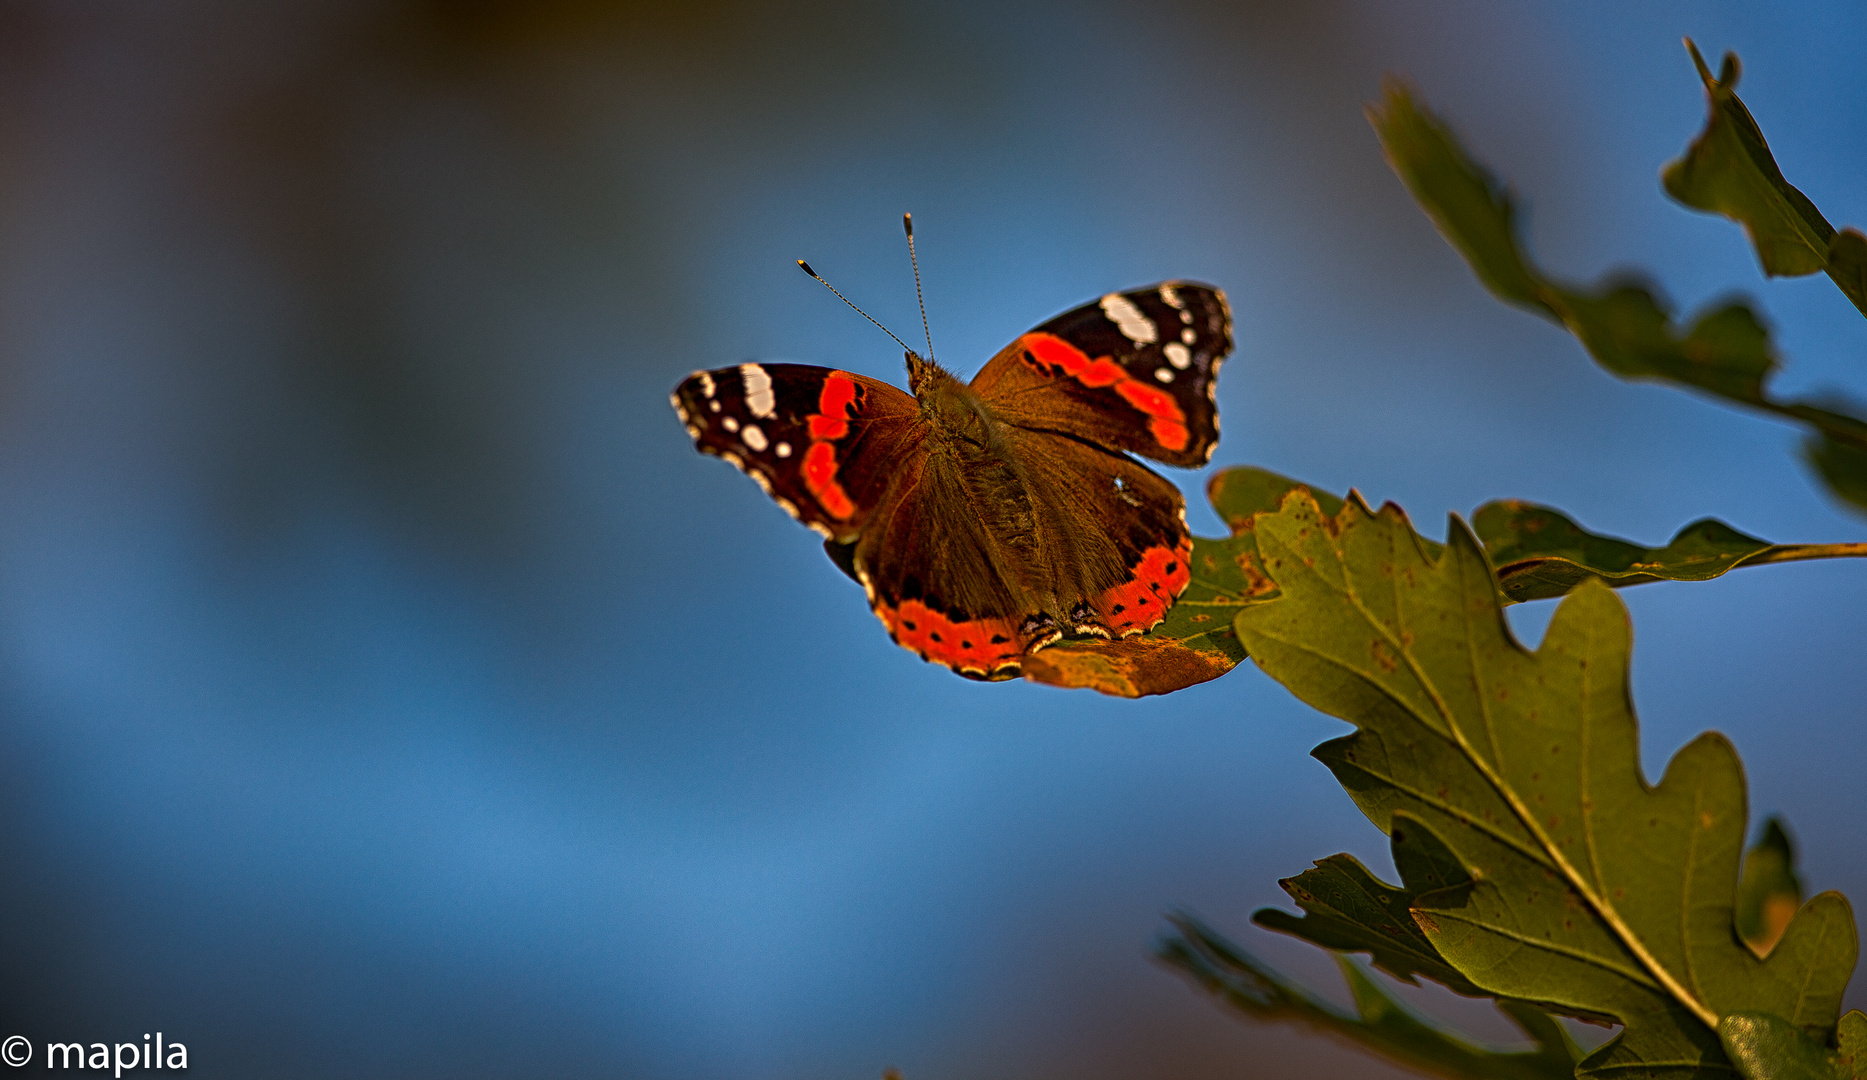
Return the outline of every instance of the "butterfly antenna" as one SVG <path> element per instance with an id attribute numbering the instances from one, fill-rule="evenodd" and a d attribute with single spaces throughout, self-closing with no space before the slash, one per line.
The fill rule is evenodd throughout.
<path id="1" fill-rule="evenodd" d="M 931 362 L 934 358 L 934 351 L 931 341 L 931 334 L 926 312 L 914 242 L 911 213 L 904 213 L 904 227 L 910 252 L 910 259 L 914 274 L 919 305 L 929 349 L 928 358 Z"/>
<path id="2" fill-rule="evenodd" d="M 882 330 L 904 348 L 907 352 L 912 353 L 911 349 L 898 337 L 842 294 L 819 275 L 803 260 L 798 259 L 797 264 L 804 272 L 824 286 L 859 314 Z"/>

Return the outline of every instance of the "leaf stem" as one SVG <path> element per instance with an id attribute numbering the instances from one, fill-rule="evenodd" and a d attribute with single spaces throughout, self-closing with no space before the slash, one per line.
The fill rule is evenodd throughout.
<path id="1" fill-rule="evenodd" d="M 1820 559 L 1854 557 L 1867 557 L 1867 542 L 1847 542 L 1849 543 L 1775 545 L 1752 557 L 1743 560 L 1741 565 L 1748 565 Z"/>

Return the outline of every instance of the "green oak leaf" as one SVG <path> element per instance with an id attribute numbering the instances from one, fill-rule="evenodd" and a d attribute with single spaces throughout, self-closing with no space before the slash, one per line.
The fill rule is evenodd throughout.
<path id="1" fill-rule="evenodd" d="M 1339 854 L 1317 862 L 1313 869 L 1279 883 L 1305 913 L 1301 918 L 1275 908 L 1260 909 L 1252 920 L 1265 928 L 1292 935 L 1333 951 L 1367 951 L 1377 968 L 1409 984 L 1417 984 L 1416 976 L 1426 976 L 1467 997 L 1485 994 L 1447 963 L 1415 921 L 1410 907 L 1419 894 L 1469 883 L 1469 876 L 1454 854 L 1425 828 L 1410 828 L 1398 817 L 1390 833 L 1392 854 L 1404 884 L 1398 889 L 1379 880 L 1351 855 Z"/>
<path id="2" fill-rule="evenodd" d="M 1761 1012 L 1739 1012 L 1722 1017 L 1718 1027 L 1719 1037 L 1727 1055 L 1744 1080 L 1840 1080 L 1835 1055 L 1824 1046 L 1781 1017 Z"/>
<path id="3" fill-rule="evenodd" d="M 1767 1013 L 1736 1013 L 1721 1019 L 1719 1030 L 1721 1042 L 1740 1075 L 1747 1080 L 1867 1080 L 1867 1015 L 1855 1009 L 1842 1017 L 1837 1026 L 1837 1049 L 1831 1050 L 1780 1017 Z"/>
<path id="4" fill-rule="evenodd" d="M 1255 514 L 1277 511 L 1287 493 L 1298 489 L 1309 490 L 1325 513 L 1334 514 L 1344 502 L 1341 497 L 1271 471 L 1251 466 L 1236 466 L 1216 472 L 1207 483 L 1207 496 L 1213 507 L 1235 537 L 1250 532 Z"/>
<path id="5" fill-rule="evenodd" d="M 1726 52 L 1719 75 L 1714 76 L 1694 43 L 1688 38 L 1685 43 L 1704 87 L 1708 104 L 1707 124 L 1682 157 L 1668 165 L 1661 175 L 1666 192 L 1684 205 L 1728 218 L 1743 226 L 1767 276 L 1798 276 L 1825 270 L 1848 298 L 1867 315 L 1867 289 L 1863 280 L 1867 247 L 1858 232 L 1838 233 L 1809 198 L 1784 178 L 1759 127 L 1734 90 L 1742 72 L 1736 54 Z"/>
<path id="6" fill-rule="evenodd" d="M 1829 242 L 1835 230 L 1812 202 L 1784 178 L 1757 123 L 1734 91 L 1742 71 L 1735 53 L 1725 53 L 1720 74 L 1714 77 L 1695 45 L 1687 38 L 1686 45 L 1706 91 L 1709 111 L 1705 128 L 1681 158 L 1669 164 L 1661 175 L 1666 192 L 1686 206 L 1727 217 L 1745 227 L 1767 275 L 1795 277 L 1824 269 Z"/>
<path id="7" fill-rule="evenodd" d="M 1863 313 L 1867 313 L 1867 236 L 1856 228 L 1848 227 L 1839 231 L 1831 238 L 1828 253 L 1827 273 L 1837 286 Z"/>
<path id="8" fill-rule="evenodd" d="M 1565 285 L 1544 275 L 1524 251 L 1517 231 L 1516 210 L 1509 192 L 1463 150 L 1448 126 L 1419 104 L 1404 85 L 1390 80 L 1381 101 L 1367 110 L 1391 166 L 1452 246 L 1464 256 L 1483 285 L 1501 300 L 1527 309 L 1566 327 L 1601 366 L 1622 378 L 1666 382 L 1802 423 L 1811 429 L 1818 444 L 1807 455 L 1831 491 L 1857 509 L 1867 509 L 1867 453 L 1867 419 L 1804 402 L 1782 402 L 1766 392 L 1765 383 L 1778 364 L 1766 330 L 1748 306 L 1732 303 L 1710 309 L 1683 326 L 1648 285 L 1612 278 L 1587 289 Z M 1847 291 L 1867 277 L 1867 238 L 1839 240 L 1836 281 Z M 1809 270 L 1828 264 L 1833 229 L 1820 236 L 1820 258 Z M 1791 208 L 1783 221 L 1801 220 Z"/>
<path id="9" fill-rule="evenodd" d="M 1509 191 L 1461 149 L 1449 128 L 1416 104 L 1412 92 L 1397 79 L 1386 81 L 1382 102 L 1364 110 L 1376 131 L 1388 162 L 1444 237 L 1461 253 L 1485 287 L 1499 298 L 1520 306 L 1538 308 L 1553 318 L 1561 319 L 1548 295 L 1550 286 L 1524 255 L 1518 241 L 1515 203 Z"/>
<path id="10" fill-rule="evenodd" d="M 1345 957 L 1335 957 L 1355 1001 L 1352 1013 L 1323 1002 L 1281 976 L 1246 951 L 1185 915 L 1172 918 L 1179 933 L 1161 944 L 1159 957 L 1227 1004 L 1254 1019 L 1298 1023 L 1345 1040 L 1407 1068 L 1430 1075 L 1466 1080 L 1569 1080 L 1581 1053 L 1560 1025 L 1544 1012 L 1519 1001 L 1499 1002 L 1499 1007 L 1529 1036 L 1534 1048 L 1523 1052 L 1488 1049 L 1448 1033 L 1422 1019 L 1385 992 L 1366 972 Z"/>
<path id="11" fill-rule="evenodd" d="M 1793 844 L 1781 820 L 1773 816 L 1765 821 L 1756 844 L 1746 853 L 1737 895 L 1735 926 L 1740 937 L 1760 956 L 1766 956 L 1780 939 L 1803 900 L 1803 886 L 1795 868 L 1795 854 Z"/>
<path id="12" fill-rule="evenodd" d="M 1664 548 L 1650 548 L 1586 531 L 1558 510 L 1518 500 L 1501 500 L 1485 504 L 1475 512 L 1472 524 L 1497 570 L 1500 585 L 1511 600 L 1524 601 L 1562 596 L 1586 579 L 1598 579 L 1616 587 L 1664 580 L 1707 581 L 1745 564 L 1800 550 L 1800 546 L 1775 545 L 1742 533 L 1710 518 L 1683 527 Z"/>
<path id="13" fill-rule="evenodd" d="M 1808 437 L 1804 445 L 1804 457 L 1826 483 L 1831 492 L 1854 506 L 1867 506 L 1867 447 L 1837 439 L 1823 432 Z"/>
<path id="14" fill-rule="evenodd" d="M 1261 563 L 1281 592 L 1277 599 L 1240 611 L 1235 626 L 1252 660 L 1299 698 L 1359 729 L 1314 751 L 1371 819 L 1385 830 L 1409 820 L 1456 855 L 1471 881 L 1418 895 L 1411 906 L 1417 923 L 1439 954 L 1480 990 L 1582 1018 L 1618 1020 L 1626 1030 L 1583 1061 L 1580 1075 L 1702 1076 L 1730 1069 L 1715 1034 L 1719 1018 L 1734 1012 L 1771 1012 L 1816 1035 L 1832 1031 L 1858 948 L 1851 909 L 1838 893 L 1819 894 L 1798 913 L 1769 957 L 1760 960 L 1734 934 L 1736 884 L 1745 831 L 1746 792 L 1737 755 L 1721 735 L 1702 735 L 1677 753 L 1657 786 L 1642 778 L 1627 677 L 1631 637 L 1624 606 L 1602 582 L 1584 581 L 1563 601 L 1535 653 L 1517 644 L 1502 615 L 1503 600 L 1479 540 L 1454 516 L 1443 552 L 1431 553 L 1396 506 L 1376 513 L 1354 495 L 1339 514 L 1326 518 L 1306 492 L 1292 492 L 1280 512 L 1254 521 Z"/>
<path id="15" fill-rule="evenodd" d="M 1844 1080 L 1867 1080 L 1867 1015 L 1858 1010 L 1853 1010 L 1843 1016 L 1837 1026 L 1837 1050 L 1835 1064 L 1837 1076 Z"/>
<path id="16" fill-rule="evenodd" d="M 1732 303 L 1703 314 L 1682 334 L 1673 329 L 1670 313 L 1644 285 L 1622 281 L 1595 293 L 1550 288 L 1550 300 L 1558 315 L 1601 365 L 1623 378 L 1670 381 L 1747 403 L 1761 398 L 1763 382 L 1776 365 L 1765 330 L 1746 306 Z"/>

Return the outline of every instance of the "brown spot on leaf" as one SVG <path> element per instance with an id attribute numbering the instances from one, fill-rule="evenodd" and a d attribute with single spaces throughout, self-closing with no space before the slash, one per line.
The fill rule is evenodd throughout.
<path id="1" fill-rule="evenodd" d="M 1265 596 L 1277 592 L 1277 586 L 1260 568 L 1257 560 L 1248 552 L 1240 552 L 1233 560 L 1247 584 L 1243 595 L 1252 597 Z"/>

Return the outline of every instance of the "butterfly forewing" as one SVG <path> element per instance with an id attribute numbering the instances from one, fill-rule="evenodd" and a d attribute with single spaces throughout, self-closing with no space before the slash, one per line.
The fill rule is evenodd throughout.
<path id="1" fill-rule="evenodd" d="M 838 541 L 852 541 L 887 488 L 894 463 L 918 445 L 916 400 L 893 386 L 853 373 L 806 365 L 780 364 L 744 364 L 692 374 L 675 389 L 671 400 L 699 451 L 725 459 L 749 474 L 784 509 L 826 537 Z"/>
<path id="2" fill-rule="evenodd" d="M 1072 435 L 1111 449 L 1130 451 L 1169 464 L 1195 468 L 1208 462 L 1219 437 L 1214 380 L 1232 345 L 1230 310 L 1222 291 L 1194 282 L 1169 282 L 1123 293 L 1112 293 L 1041 324 L 996 355 L 971 383 L 1003 421 L 1020 427 Z"/>

